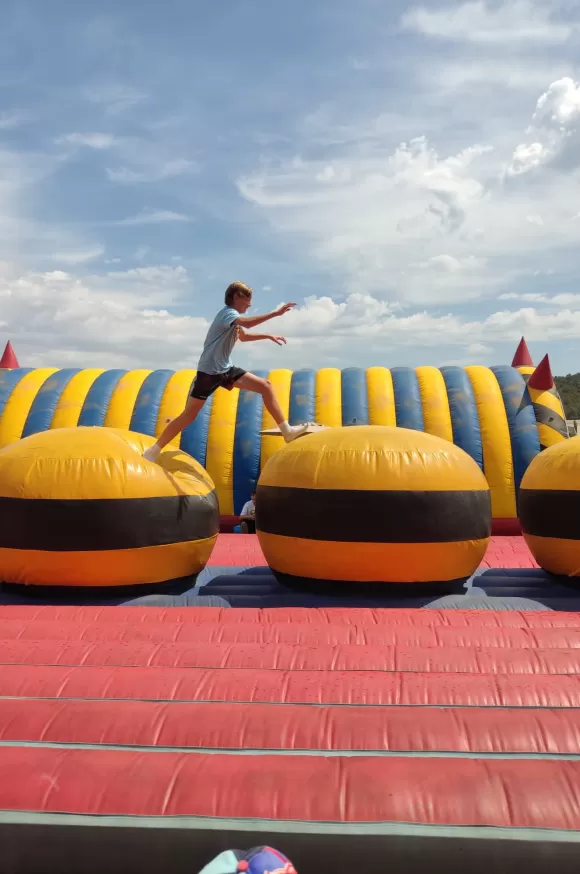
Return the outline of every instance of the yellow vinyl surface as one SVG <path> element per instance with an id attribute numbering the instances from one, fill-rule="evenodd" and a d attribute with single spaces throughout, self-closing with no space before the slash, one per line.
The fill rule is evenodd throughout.
<path id="1" fill-rule="evenodd" d="M 230 515 L 234 513 L 233 502 L 233 464 L 235 429 L 239 391 L 236 387 L 230 391 L 220 388 L 214 393 L 209 424 L 206 458 L 206 468 L 215 485 L 219 501 L 221 515 Z"/>
<path id="2" fill-rule="evenodd" d="M 283 451 L 272 457 L 260 476 L 259 485 L 318 489 L 397 490 L 488 490 L 488 484 L 484 475 L 474 460 L 453 444 L 423 432 L 384 426 L 358 426 L 317 432 L 286 445 Z"/>
<path id="3" fill-rule="evenodd" d="M 10 445 L 0 452 L 0 497 L 14 498 L 89 499 L 131 498 L 173 496 L 177 494 L 205 495 L 213 491 L 214 485 L 209 475 L 194 459 L 182 452 L 163 452 L 157 465 L 142 458 L 142 452 L 154 442 L 153 438 L 118 430 L 86 427 L 54 430 L 37 433 Z"/>
<path id="4" fill-rule="evenodd" d="M 88 394 L 94 382 L 104 371 L 100 369 L 85 369 L 74 375 L 69 381 L 60 397 L 51 422 L 51 428 L 67 428 L 77 426 L 80 414 Z"/>
<path id="5" fill-rule="evenodd" d="M 340 369 L 330 368 L 325 368 L 317 371 L 315 385 L 315 421 L 319 424 L 329 427 L 342 427 L 342 378 Z"/>
<path id="6" fill-rule="evenodd" d="M 0 548 L 0 566 L 4 581 L 24 584 L 86 587 L 90 586 L 107 587 L 153 583 L 176 579 L 200 572 L 206 566 L 218 535 L 208 539 L 135 549 L 88 552 L 53 552 Z"/>
<path id="7" fill-rule="evenodd" d="M 453 435 L 451 415 L 445 382 L 441 371 L 435 367 L 423 366 L 415 369 L 420 391 L 425 431 L 453 443 Z"/>
<path id="8" fill-rule="evenodd" d="M 493 518 L 513 518 L 517 516 L 515 496 L 515 484 L 510 434 L 507 417 L 500 388 L 496 378 L 492 371 L 485 367 L 477 365 L 465 368 L 471 382 L 475 397 L 479 418 L 483 449 L 484 472 L 491 490 Z"/>
<path id="9" fill-rule="evenodd" d="M 119 381 L 114 390 L 109 403 L 104 423 L 105 427 L 124 429 L 129 429 L 136 401 L 140 390 L 146 378 L 152 371 L 144 369 L 128 371 Z"/>
<path id="10" fill-rule="evenodd" d="M 196 374 L 196 370 L 178 370 L 170 378 L 163 393 L 156 422 L 155 437 L 159 436 L 165 428 L 169 420 L 174 419 L 184 411 L 191 389 L 192 384 Z M 168 445 L 174 448 L 178 448 L 181 440 L 180 434 Z"/>
<path id="11" fill-rule="evenodd" d="M 396 411 L 392 376 L 390 370 L 384 367 L 372 367 L 367 369 L 366 373 L 369 425 L 375 425 L 396 426 Z"/>
<path id="12" fill-rule="evenodd" d="M 0 418 L 0 449 L 20 439 L 30 410 L 38 392 L 47 379 L 56 372 L 57 368 L 41 368 L 32 371 L 24 376 L 13 389 Z"/>
<path id="13" fill-rule="evenodd" d="M 488 539 L 472 541 L 445 543 L 361 543 L 316 541 L 259 532 L 259 538 L 261 546 L 269 565 L 277 572 L 297 577 L 354 582 L 370 582 L 383 580 L 386 573 L 392 581 L 408 583 L 454 580 L 469 576 L 477 569 L 487 549 Z"/>
<path id="14" fill-rule="evenodd" d="M 525 534 L 525 539 L 538 565 L 549 573 L 573 577 L 580 577 L 580 540 L 564 539 Z"/>
<path id="15" fill-rule="evenodd" d="M 546 449 L 535 457 L 524 474 L 521 484 L 521 489 L 559 491 L 569 490 L 576 491 L 580 490 L 580 435 L 560 442 Z"/>
<path id="16" fill-rule="evenodd" d="M 290 391 L 292 374 L 292 370 L 282 369 L 278 369 L 270 372 L 268 378 L 272 385 L 285 418 L 288 419 L 290 403 Z M 284 444 L 280 437 L 270 436 L 262 436 L 261 441 L 261 468 L 265 465 L 270 457 L 278 451 Z M 271 429 L 275 427 L 275 422 L 264 406 L 263 410 L 261 430 Z"/>

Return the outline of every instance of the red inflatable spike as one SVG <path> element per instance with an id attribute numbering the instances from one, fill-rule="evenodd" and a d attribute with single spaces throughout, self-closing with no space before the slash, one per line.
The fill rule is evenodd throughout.
<path id="1" fill-rule="evenodd" d="M 548 355 L 546 354 L 528 380 L 528 386 L 536 390 L 547 391 L 553 388 L 555 384 L 551 369 Z"/>
<path id="2" fill-rule="evenodd" d="M 8 341 L 1 359 L 0 360 L 0 369 L 18 369 L 20 365 L 19 364 L 10 341 Z"/>
<path id="3" fill-rule="evenodd" d="M 533 362 L 524 337 L 522 337 L 520 341 L 512 362 L 512 367 L 529 366 L 533 366 Z"/>

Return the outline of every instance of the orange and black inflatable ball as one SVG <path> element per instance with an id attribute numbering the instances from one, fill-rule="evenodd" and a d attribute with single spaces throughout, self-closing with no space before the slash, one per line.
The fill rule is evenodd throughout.
<path id="1" fill-rule="evenodd" d="M 549 447 L 535 457 L 522 478 L 519 496 L 519 516 L 523 535 L 533 555 L 540 567 L 550 573 L 575 577 L 580 576 L 580 437 L 573 437 Z"/>
<path id="2" fill-rule="evenodd" d="M 11 444 L 0 451 L 0 580 L 6 582 L 58 586 L 123 586 L 164 582 L 201 572 L 210 557 L 219 529 L 219 510 L 214 485 L 206 471 L 187 454 L 173 450 L 163 452 L 157 465 L 142 459 L 142 451 L 153 443 L 153 438 L 117 429 L 82 427 L 44 431 Z"/>
<path id="3" fill-rule="evenodd" d="M 424 583 L 458 580 L 472 575 L 484 556 L 491 531 L 491 507 L 488 483 L 478 465 L 462 449 L 447 441 L 424 432 L 385 426 L 363 426 L 329 429 L 301 437 L 274 454 L 266 464 L 258 482 L 256 504 L 256 525 L 261 546 L 271 568 L 279 577 L 341 582 Z"/>

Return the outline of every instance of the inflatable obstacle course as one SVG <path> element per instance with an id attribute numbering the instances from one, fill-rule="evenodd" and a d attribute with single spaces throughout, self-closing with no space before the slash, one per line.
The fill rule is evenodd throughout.
<path id="1" fill-rule="evenodd" d="M 546 388 L 548 373 L 536 386 L 533 366 L 516 362 L 515 366 L 482 367 L 384 367 L 258 372 L 271 380 L 290 424 L 313 421 L 328 427 L 360 425 L 390 425 L 422 431 L 452 442 L 466 451 L 484 473 L 490 486 L 493 520 L 517 520 L 517 496 L 525 469 L 543 447 L 566 438 L 564 410 L 554 387 Z M 63 427 L 100 426 L 124 429 L 154 437 L 162 431 L 167 421 L 183 411 L 196 371 L 95 369 L 16 368 L 0 370 L 0 448 L 37 432 Z M 219 389 L 206 405 L 194 423 L 184 431 L 174 446 L 194 457 L 208 472 L 214 482 L 222 516 L 240 513 L 269 458 L 280 449 L 280 437 L 259 433 L 275 427 L 259 396 L 245 391 Z"/>

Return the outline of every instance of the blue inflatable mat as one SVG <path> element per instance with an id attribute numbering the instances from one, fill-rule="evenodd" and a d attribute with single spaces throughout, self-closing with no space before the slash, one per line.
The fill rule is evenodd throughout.
<path id="1" fill-rule="evenodd" d="M 365 607 L 422 608 L 448 595 L 461 593 L 498 599 L 498 609 L 505 609 L 499 602 L 511 598 L 525 598 L 541 604 L 550 610 L 580 612 L 580 580 L 577 587 L 570 581 L 551 576 L 540 569 L 485 569 L 477 571 L 466 583 L 448 587 L 444 583 L 431 587 L 429 592 L 422 591 L 421 587 L 413 585 L 381 587 L 375 591 L 368 588 L 357 591 L 356 584 L 348 591 L 335 592 L 317 589 L 314 581 L 311 589 L 293 589 L 280 584 L 268 567 L 240 568 L 224 568 L 213 567 L 205 569 L 198 579 L 199 593 L 216 595 L 227 600 L 232 607 Z M 454 600 L 455 610 L 458 603 Z"/>

